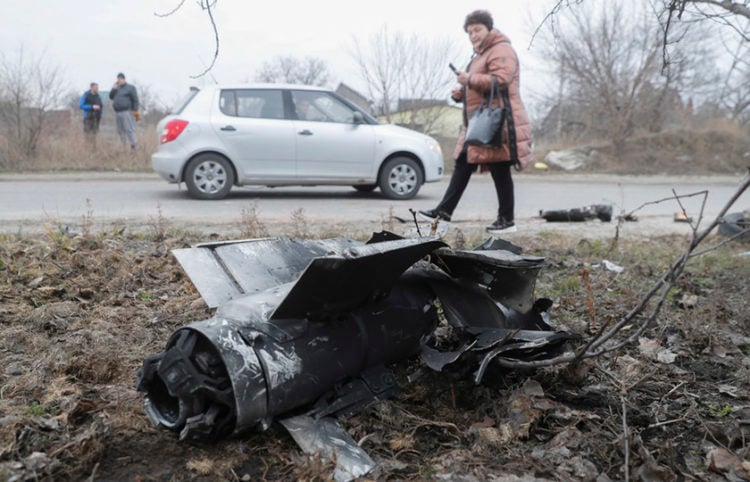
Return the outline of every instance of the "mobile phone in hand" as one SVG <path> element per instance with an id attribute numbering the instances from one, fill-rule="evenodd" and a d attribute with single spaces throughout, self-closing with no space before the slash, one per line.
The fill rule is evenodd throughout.
<path id="1" fill-rule="evenodd" d="M 449 64 L 450 69 L 455 73 L 453 74 L 458 74 L 457 68 L 451 63 L 449 63 Z"/>

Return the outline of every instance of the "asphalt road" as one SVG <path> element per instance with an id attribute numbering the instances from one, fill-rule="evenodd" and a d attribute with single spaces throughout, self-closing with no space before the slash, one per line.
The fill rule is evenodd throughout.
<path id="1" fill-rule="evenodd" d="M 220 201 L 197 201 L 189 198 L 184 187 L 180 190 L 150 173 L 75 173 L 71 174 L 0 174 L 0 232 L 39 231 L 48 223 L 77 226 L 86 215 L 97 224 L 118 223 L 145 225 L 160 217 L 181 226 L 222 231 L 240 222 L 243 212 L 254 207 L 261 221 L 272 225 L 289 221 L 296 210 L 303 209 L 304 218 L 311 223 L 382 223 L 392 215 L 411 219 L 410 209 L 432 208 L 437 204 L 446 188 L 448 177 L 441 182 L 425 184 L 417 197 L 408 201 L 393 201 L 382 198 L 377 191 L 363 195 L 348 187 L 292 187 L 276 188 L 254 187 L 233 190 L 229 197 Z M 578 222 L 575 226 L 545 223 L 537 218 L 540 210 L 573 208 L 593 204 L 613 204 L 615 212 L 630 211 L 648 203 L 638 214 L 639 221 L 634 229 L 642 234 L 686 231 L 686 226 L 676 226 L 671 217 L 681 209 L 674 200 L 649 204 L 673 196 L 673 189 L 680 195 L 707 190 L 705 214 L 715 215 L 737 188 L 740 177 L 646 177 L 540 173 L 528 174 L 515 174 L 517 223 L 520 228 L 571 230 L 588 229 Z M 493 220 L 497 206 L 493 187 L 489 175 L 475 175 L 454 215 L 454 224 L 460 226 L 483 226 Z M 688 214 L 697 217 L 705 197 L 697 196 L 682 200 Z M 750 208 L 750 195 L 746 192 L 731 211 Z"/>

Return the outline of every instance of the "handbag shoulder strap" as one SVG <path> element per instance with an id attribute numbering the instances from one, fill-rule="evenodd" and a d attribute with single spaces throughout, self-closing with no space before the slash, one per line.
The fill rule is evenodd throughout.
<path id="1" fill-rule="evenodd" d="M 503 102 L 507 112 L 508 137 L 510 154 L 511 160 L 518 164 L 519 162 L 517 148 L 517 140 L 513 116 L 512 107 L 509 97 L 509 89 L 504 87 L 501 91 Z"/>
<path id="2" fill-rule="evenodd" d="M 508 139 L 511 160 L 515 162 L 515 166 L 517 169 L 521 161 L 518 159 L 517 144 L 517 139 L 511 103 L 509 97 L 509 88 L 507 87 L 501 89 L 501 94 L 507 113 Z M 517 55 L 515 57 L 516 63 L 516 70 L 511 78 L 512 79 L 516 74 L 520 68 Z M 514 55 L 515 55 L 515 51 L 513 51 Z"/>
<path id="3" fill-rule="evenodd" d="M 489 92 L 484 93 L 482 99 L 480 106 L 481 109 L 488 108 L 486 109 L 491 109 L 493 105 L 495 95 L 500 96 L 500 87 L 499 82 L 496 76 L 493 73 L 491 76 L 491 84 Z"/>
<path id="4" fill-rule="evenodd" d="M 489 95 L 485 94 L 483 101 L 483 103 L 486 98 L 488 100 L 487 104 L 487 108 L 490 109 L 492 108 L 494 100 L 494 96 L 499 89 L 499 81 L 495 75 L 491 75 L 491 84 L 490 86 Z"/>

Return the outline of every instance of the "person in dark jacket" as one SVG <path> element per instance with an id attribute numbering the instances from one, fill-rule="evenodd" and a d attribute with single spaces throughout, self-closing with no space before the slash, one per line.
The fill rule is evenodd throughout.
<path id="1" fill-rule="evenodd" d="M 454 154 L 455 168 L 448 187 L 441 201 L 435 209 L 419 211 L 421 216 L 431 219 L 439 218 L 449 222 L 473 172 L 481 165 L 480 172 L 490 171 L 495 186 L 498 203 L 497 220 L 485 228 L 492 234 L 515 232 L 514 213 L 514 186 L 511 174 L 512 165 L 520 170 L 526 167 L 532 160 L 531 126 L 523 103 L 520 96 L 520 72 L 518 59 L 508 37 L 493 27 L 492 15 L 484 10 L 477 10 L 467 15 L 464 26 L 475 52 L 465 71 L 456 71 L 459 87 L 452 92 L 453 101 L 464 103 L 464 120 Z M 464 143 L 468 117 L 481 105 L 484 95 L 491 90 L 492 76 L 496 78 L 501 88 L 507 88 L 514 126 L 515 150 L 511 150 L 507 143 L 500 146 L 469 146 Z M 496 107 L 503 101 L 495 97 Z M 508 138 L 509 131 L 503 137 Z M 510 127 L 506 124 L 506 132 Z"/>
<path id="2" fill-rule="evenodd" d="M 131 150 L 135 150 L 136 146 L 135 125 L 135 121 L 140 120 L 139 107 L 139 101 L 136 89 L 133 85 L 127 83 L 123 73 L 118 73 L 116 82 L 109 93 L 109 97 L 112 101 L 112 106 L 115 112 L 117 129 L 118 133 L 123 144 L 129 143 Z"/>
<path id="3" fill-rule="evenodd" d="M 102 112 L 102 101 L 98 91 L 98 84 L 93 81 L 90 85 L 90 89 L 84 92 L 79 101 L 79 107 L 83 112 L 83 127 L 85 135 L 94 146 L 96 143 L 96 134 L 98 133 Z"/>

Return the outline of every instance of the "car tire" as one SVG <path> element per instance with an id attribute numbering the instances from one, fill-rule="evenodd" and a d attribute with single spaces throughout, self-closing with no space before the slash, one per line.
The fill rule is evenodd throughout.
<path id="1" fill-rule="evenodd" d="M 384 196 L 390 199 L 401 200 L 406 200 L 415 197 L 419 190 L 423 182 L 423 175 L 420 167 L 416 161 L 407 157 L 396 157 L 387 161 L 382 168 L 379 177 L 379 187 Z"/>
<path id="2" fill-rule="evenodd" d="M 353 188 L 359 192 L 368 193 L 373 191 L 377 186 L 377 184 L 361 184 L 357 185 L 353 185 Z"/>
<path id="3" fill-rule="evenodd" d="M 207 200 L 215 200 L 224 198 L 230 191 L 234 183 L 234 172 L 231 163 L 225 158 L 217 154 L 206 153 L 198 156 L 191 160 L 187 166 L 184 178 L 190 196 L 196 199 Z"/>

